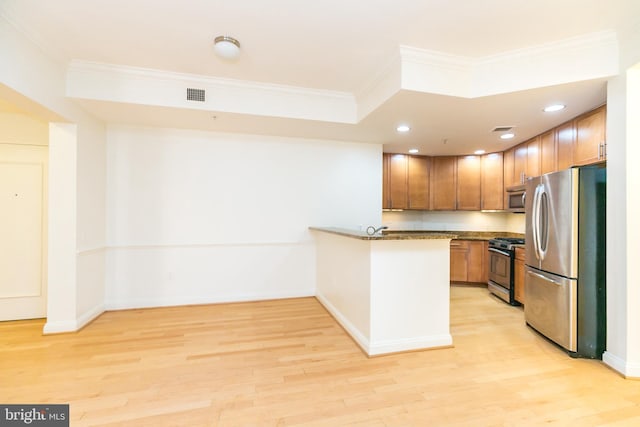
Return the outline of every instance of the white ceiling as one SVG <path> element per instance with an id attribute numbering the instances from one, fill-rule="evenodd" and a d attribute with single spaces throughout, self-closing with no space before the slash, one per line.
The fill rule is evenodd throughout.
<path id="1" fill-rule="evenodd" d="M 313 1 L 287 0 L 181 0 L 1 0 L 0 13 L 55 59 L 66 62 L 77 60 L 136 67 L 214 77 L 341 92 L 361 96 L 376 75 L 395 57 L 401 45 L 470 58 L 483 58 L 603 31 L 621 32 L 640 22 L 640 0 L 394 0 L 331 0 Z M 386 151 L 403 151 L 416 145 L 425 154 L 465 154 L 481 147 L 492 152 L 506 147 L 490 130 L 497 125 L 517 125 L 517 138 L 508 145 L 513 145 L 606 101 L 606 78 L 597 79 L 471 99 L 401 90 L 356 124 L 344 124 L 210 111 L 201 111 L 86 100 L 81 103 L 95 115 L 111 122 L 245 132 L 384 143 Z M 225 34 L 239 39 L 243 49 L 237 61 L 220 60 L 212 52 L 212 38 Z M 539 113 L 543 104 L 559 100 L 569 105 L 566 111 L 551 116 Z M 407 135 L 397 135 L 393 128 L 398 121 L 411 122 L 413 131 Z"/>

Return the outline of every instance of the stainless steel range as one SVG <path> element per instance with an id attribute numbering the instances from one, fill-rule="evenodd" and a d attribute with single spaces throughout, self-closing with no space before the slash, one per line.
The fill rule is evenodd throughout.
<path id="1" fill-rule="evenodd" d="M 490 240 L 488 244 L 489 249 L 488 266 L 489 275 L 488 290 L 511 305 L 521 305 L 515 300 L 514 289 L 514 268 L 515 250 L 516 246 L 524 245 L 525 241 L 523 238 L 505 238 L 499 237 Z"/>

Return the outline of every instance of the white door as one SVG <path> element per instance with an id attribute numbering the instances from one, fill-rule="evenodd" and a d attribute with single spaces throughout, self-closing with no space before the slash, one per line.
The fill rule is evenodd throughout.
<path id="1" fill-rule="evenodd" d="M 46 245 L 47 167 L 48 147 L 22 145 L 0 144 L 0 321 L 46 317 Z"/>

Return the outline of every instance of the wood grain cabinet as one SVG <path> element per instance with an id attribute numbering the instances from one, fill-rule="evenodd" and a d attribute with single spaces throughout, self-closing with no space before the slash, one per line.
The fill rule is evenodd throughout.
<path id="1" fill-rule="evenodd" d="M 537 136 L 527 142 L 527 164 L 525 172 L 525 182 L 527 177 L 535 177 L 540 175 L 540 138 Z"/>
<path id="2" fill-rule="evenodd" d="M 408 209 L 426 210 L 430 208 L 429 192 L 430 170 L 431 158 L 423 156 L 408 156 L 407 186 L 408 202 Z"/>
<path id="3" fill-rule="evenodd" d="M 457 171 L 456 194 L 456 210 L 466 210 L 477 211 L 481 209 L 481 157 L 476 155 L 462 156 L 457 158 Z"/>
<path id="4" fill-rule="evenodd" d="M 552 172 L 557 171 L 557 161 L 556 138 L 556 133 L 554 129 L 541 135 L 539 139 L 540 155 L 540 175 Z"/>
<path id="5" fill-rule="evenodd" d="M 516 248 L 514 266 L 514 297 L 516 301 L 524 305 L 525 303 L 525 291 L 524 287 L 525 283 L 525 248 Z"/>
<path id="6" fill-rule="evenodd" d="M 605 107 L 601 107 L 576 119 L 576 137 L 574 142 L 573 157 L 573 164 L 580 165 L 595 163 L 601 161 L 606 160 L 606 111 Z"/>
<path id="7" fill-rule="evenodd" d="M 453 156 L 443 156 L 441 157 L 431 157 L 431 164 L 430 188 L 431 210 L 456 210 L 456 204 L 457 172 L 457 157 Z"/>
<path id="8" fill-rule="evenodd" d="M 554 129 L 556 141 L 557 161 L 557 166 L 556 170 L 560 171 L 569 168 L 573 165 L 573 150 L 575 139 L 575 119 Z"/>
<path id="9" fill-rule="evenodd" d="M 386 167 L 387 175 L 382 183 L 386 182 L 387 187 L 387 191 L 382 191 L 387 195 L 386 203 L 383 204 L 383 207 L 389 209 L 404 209 L 408 206 L 407 183 L 408 177 L 407 173 L 408 167 L 408 160 L 406 155 L 400 154 L 385 154 L 382 158 L 386 157 Z"/>
<path id="10" fill-rule="evenodd" d="M 391 154 L 385 153 L 383 156 L 383 209 L 419 209 L 424 210 L 429 209 L 429 174 L 430 158 L 422 156 L 412 156 L 401 154 Z"/>
<path id="11" fill-rule="evenodd" d="M 468 272 L 468 258 L 469 248 L 468 241 L 456 240 L 452 240 L 450 244 L 450 282 L 467 282 Z"/>
<path id="12" fill-rule="evenodd" d="M 488 250 L 488 242 L 477 240 L 452 240 L 450 244 L 450 281 L 461 283 L 481 283 L 486 284 L 488 280 L 487 262 Z"/>
<path id="13" fill-rule="evenodd" d="M 504 209 L 504 176 L 503 153 L 490 153 L 482 156 L 481 165 L 481 204 L 480 208 L 483 210 L 500 210 Z"/>
<path id="14" fill-rule="evenodd" d="M 524 142 L 516 146 L 514 150 L 514 169 L 513 176 L 512 185 L 519 185 L 524 183 L 527 174 L 528 154 L 528 143 Z"/>

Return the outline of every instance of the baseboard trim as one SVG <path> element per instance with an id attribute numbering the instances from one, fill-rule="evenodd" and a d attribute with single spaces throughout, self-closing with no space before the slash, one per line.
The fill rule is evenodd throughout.
<path id="1" fill-rule="evenodd" d="M 92 309 L 86 312 L 78 318 L 76 322 L 78 327 L 77 330 L 82 329 L 105 312 L 105 308 L 104 304 L 99 304 Z"/>
<path id="2" fill-rule="evenodd" d="M 628 379 L 640 379 L 640 364 L 636 363 L 629 363 L 625 360 L 609 352 L 605 351 L 602 358 L 603 362 L 611 368 L 619 373 Z"/>
<path id="3" fill-rule="evenodd" d="M 452 336 L 449 334 L 444 334 L 442 335 L 426 336 L 406 339 L 392 340 L 378 342 L 370 344 L 370 350 L 369 355 L 373 356 L 412 351 L 426 350 L 440 348 L 447 348 L 451 347 L 453 343 Z"/>
<path id="4" fill-rule="evenodd" d="M 407 338 L 395 340 L 377 341 L 379 342 L 372 341 L 367 337 L 350 321 L 322 294 L 318 293 L 315 297 L 343 328 L 363 351 L 367 356 L 372 357 L 405 352 L 426 350 L 451 347 L 453 343 L 452 336 L 448 334 Z"/>
<path id="5" fill-rule="evenodd" d="M 215 304 L 258 301 L 282 299 L 312 297 L 316 294 L 313 289 L 294 292 L 278 292 L 258 294 L 247 294 L 216 296 L 194 297 L 179 298 L 175 297 L 163 298 L 154 298 L 130 300 L 110 300 L 105 303 L 105 311 L 148 308 L 178 306 Z"/>
<path id="6" fill-rule="evenodd" d="M 325 296 L 320 293 L 316 293 L 315 297 L 350 336 L 366 355 L 370 355 L 370 344 L 368 338 L 333 305 Z"/>
<path id="7" fill-rule="evenodd" d="M 89 310 L 74 320 L 70 320 L 54 322 L 47 321 L 43 328 L 43 334 L 47 335 L 51 334 L 70 333 L 79 331 L 105 312 L 105 307 L 102 303 Z"/>

